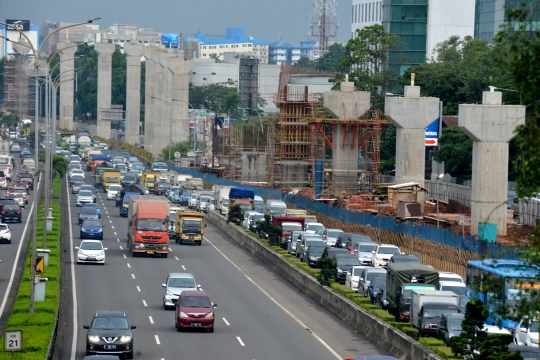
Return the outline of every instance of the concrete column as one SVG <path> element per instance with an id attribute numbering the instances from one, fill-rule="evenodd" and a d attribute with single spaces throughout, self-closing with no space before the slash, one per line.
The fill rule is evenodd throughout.
<path id="1" fill-rule="evenodd" d="M 169 59 L 169 68 L 172 74 L 172 98 L 178 100 L 171 103 L 172 111 L 172 142 L 175 143 L 185 141 L 189 139 L 189 118 L 188 114 L 189 106 L 189 75 L 194 66 L 193 59 L 185 58 L 180 52 L 179 56 L 175 57 Z"/>
<path id="2" fill-rule="evenodd" d="M 336 125 L 334 129 L 332 154 L 333 154 L 332 168 L 333 166 L 332 181 L 335 185 L 334 190 L 336 193 L 344 191 L 348 193 L 356 194 L 358 190 L 358 174 L 361 172 L 358 165 L 359 161 L 359 133 L 353 139 L 354 129 L 352 126 L 342 125 Z M 348 120 L 351 124 L 356 121 L 363 115 L 365 111 L 370 109 L 370 93 L 366 92 L 354 91 L 354 83 L 350 82 L 341 82 L 341 91 L 324 92 L 324 106 L 335 118 L 343 120 Z"/>
<path id="3" fill-rule="evenodd" d="M 439 117 L 439 99 L 431 97 L 420 97 L 420 87 L 416 86 L 405 86 L 404 91 L 404 97 L 386 97 L 385 115 L 396 127 L 396 179 L 397 183 L 415 182 L 424 188 L 425 182 L 425 128 Z M 423 198 L 417 199 L 422 202 Z"/>
<path id="4" fill-rule="evenodd" d="M 164 47 L 153 46 L 143 47 L 143 54 L 146 59 L 145 100 L 145 132 L 144 145 L 145 149 L 152 153 L 153 153 L 154 138 L 154 131 L 156 116 L 155 112 L 156 100 L 152 99 L 152 97 L 157 96 L 156 89 L 156 76 L 159 65 L 157 62 L 159 54 L 164 51 Z"/>
<path id="5" fill-rule="evenodd" d="M 73 130 L 74 102 L 74 81 L 65 81 L 60 84 L 60 103 L 59 101 L 60 108 L 59 127 L 62 129 Z M 68 42 L 57 43 L 57 49 L 64 49 L 64 50 L 60 51 L 60 73 L 63 74 L 62 79 L 68 79 L 74 76 L 74 57 L 78 47 L 65 48 L 74 45 Z"/>
<path id="6" fill-rule="evenodd" d="M 95 50 L 98 55 L 98 72 L 97 95 L 97 135 L 103 138 L 107 139 L 111 138 L 111 128 L 110 121 L 103 120 L 99 109 L 111 109 L 111 97 L 112 75 L 112 55 L 115 50 L 115 45 L 107 43 L 96 43 L 94 47 Z"/>
<path id="7" fill-rule="evenodd" d="M 489 223 L 497 225 L 497 234 L 503 236 L 507 235 L 507 213 L 506 209 L 508 172 L 509 142 L 514 136 L 516 127 L 525 123 L 525 106 L 515 105 L 502 105 L 502 92 L 484 92 L 482 105 L 460 105 L 458 125 L 473 141 L 472 185 L 471 200 L 471 235 L 477 235 L 479 223 Z"/>
<path id="8" fill-rule="evenodd" d="M 172 73 L 168 67 L 169 59 L 176 55 L 173 49 L 166 49 L 166 52 L 158 54 L 158 66 L 156 76 L 157 83 L 156 88 L 157 97 L 164 100 L 156 100 L 155 106 L 156 112 L 156 117 L 154 131 L 154 139 L 153 154 L 156 156 L 160 154 L 163 148 L 165 148 L 169 143 L 171 138 L 170 125 L 172 102 Z"/>
<path id="9" fill-rule="evenodd" d="M 124 51 L 127 56 L 126 94 L 126 142 L 132 145 L 139 142 L 140 105 L 141 71 L 141 57 L 143 53 L 143 44 L 125 44 Z"/>

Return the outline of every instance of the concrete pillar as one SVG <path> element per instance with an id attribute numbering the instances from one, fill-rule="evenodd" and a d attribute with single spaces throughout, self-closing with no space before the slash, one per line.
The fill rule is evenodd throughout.
<path id="1" fill-rule="evenodd" d="M 189 74 L 192 70 L 194 66 L 193 59 L 185 58 L 181 52 L 178 57 L 169 58 L 169 68 L 172 74 L 172 99 L 179 100 L 171 102 L 172 112 L 172 129 L 172 142 L 175 143 L 185 141 L 189 139 L 189 118 L 188 114 L 189 106 L 189 83 L 190 79 Z"/>
<path id="2" fill-rule="evenodd" d="M 497 225 L 497 234 L 503 236 L 507 235 L 507 213 L 506 209 L 508 172 L 509 142 L 514 136 L 516 127 L 525 123 L 525 106 L 515 105 L 502 105 L 502 92 L 484 92 L 482 105 L 460 105 L 458 125 L 473 141 L 472 185 L 471 200 L 471 235 L 477 235 L 479 223 L 489 223 Z"/>
<path id="3" fill-rule="evenodd" d="M 124 51 L 127 56 L 126 92 L 126 134 L 125 141 L 132 145 L 139 142 L 140 105 L 140 99 L 141 95 L 140 91 L 141 85 L 141 57 L 143 53 L 143 44 L 125 44 Z"/>
<path id="4" fill-rule="evenodd" d="M 359 158 L 359 132 L 354 137 L 354 127 L 345 125 L 336 125 L 334 129 L 332 154 L 333 154 L 332 166 L 333 170 L 332 177 L 332 181 L 335 186 L 333 191 L 337 193 L 344 191 L 348 193 L 356 194 L 358 190 Z M 356 121 L 363 115 L 365 111 L 370 109 L 370 93 L 366 92 L 354 91 L 354 83 L 348 82 L 341 82 L 341 91 L 324 92 L 324 108 L 331 113 L 334 118 L 344 120 L 348 120 L 351 124 Z"/>
<path id="5" fill-rule="evenodd" d="M 425 128 L 439 117 L 439 99 L 431 97 L 420 97 L 420 87 L 416 86 L 405 86 L 404 91 L 404 97 L 387 97 L 385 107 L 385 115 L 396 127 L 396 179 L 397 183 L 415 182 L 424 188 L 425 182 Z M 419 201 L 423 202 L 423 198 L 418 198 Z"/>
<path id="6" fill-rule="evenodd" d="M 98 71 L 97 94 L 97 136 L 107 139 L 111 138 L 111 126 L 110 121 L 103 120 L 100 111 L 102 109 L 111 109 L 111 97 L 112 75 L 112 55 L 115 50 L 115 45 L 107 43 L 96 43 L 94 47 L 95 50 L 98 55 Z"/>
<path id="7" fill-rule="evenodd" d="M 156 97 L 164 100 L 156 100 L 155 106 L 156 112 L 156 116 L 154 130 L 154 139 L 153 154 L 156 156 L 160 154 L 163 148 L 169 145 L 171 138 L 170 124 L 172 103 L 172 73 L 169 68 L 169 59 L 176 55 L 173 49 L 166 49 L 166 52 L 158 54 L 158 65 L 156 75 L 157 84 L 156 85 Z"/>
<path id="8" fill-rule="evenodd" d="M 143 47 L 143 54 L 146 59 L 145 100 L 145 122 L 144 145 L 145 149 L 152 153 L 153 153 L 154 138 L 154 131 L 156 116 L 156 100 L 151 98 L 157 96 L 156 87 L 160 80 L 156 77 L 159 66 L 158 61 L 159 54 L 165 51 L 164 47 L 153 46 Z"/>
<path id="9" fill-rule="evenodd" d="M 60 84 L 60 95 L 59 106 L 60 110 L 59 125 L 60 129 L 73 130 L 74 102 L 74 81 L 65 81 Z M 60 51 L 60 73 L 64 74 L 61 78 L 66 80 L 74 76 L 74 57 L 78 47 L 68 47 L 74 44 L 67 42 L 57 43 L 57 49 L 65 49 Z"/>

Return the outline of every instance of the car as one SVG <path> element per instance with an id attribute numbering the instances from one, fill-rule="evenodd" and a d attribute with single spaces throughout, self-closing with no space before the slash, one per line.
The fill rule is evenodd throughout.
<path id="1" fill-rule="evenodd" d="M 391 257 L 396 254 L 402 254 L 398 246 L 389 244 L 382 244 L 376 247 L 378 248 L 372 252 L 372 266 L 377 267 L 386 267 Z"/>
<path id="2" fill-rule="evenodd" d="M 26 190 L 27 189 L 21 188 L 14 188 L 12 191 L 12 193 L 17 194 L 21 194 L 19 195 L 23 196 L 25 204 L 28 204 L 28 194 Z"/>
<path id="3" fill-rule="evenodd" d="M 116 194 L 122 190 L 122 186 L 120 185 L 110 185 L 108 189 L 107 190 L 107 200 L 115 200 L 116 198 Z"/>
<path id="4" fill-rule="evenodd" d="M 328 247 L 333 247 L 335 246 L 338 235 L 343 232 L 343 230 L 337 229 L 324 229 L 321 234 L 323 239 Z"/>
<path id="5" fill-rule="evenodd" d="M 372 251 L 375 251 L 378 245 L 375 243 L 356 243 L 354 248 L 354 252 L 355 254 L 363 265 L 371 265 L 372 261 Z"/>
<path id="6" fill-rule="evenodd" d="M 115 165 L 115 169 L 116 169 L 120 171 L 126 171 L 127 173 L 127 166 L 123 163 L 118 163 Z"/>
<path id="7" fill-rule="evenodd" d="M 105 264 L 105 251 L 109 249 L 105 248 L 100 240 L 83 240 L 78 247 L 74 249 L 78 250 L 77 257 L 77 264 L 88 263 Z"/>
<path id="8" fill-rule="evenodd" d="M 149 190 L 147 186 L 143 184 L 137 184 L 137 187 L 142 191 L 140 192 L 144 192 L 144 195 L 148 195 L 149 194 Z"/>
<path id="9" fill-rule="evenodd" d="M 306 233 L 303 231 L 293 231 L 291 237 L 291 238 L 288 242 L 287 248 L 287 252 L 292 255 L 296 255 L 296 251 L 297 241 L 301 234 Z"/>
<path id="10" fill-rule="evenodd" d="M 80 175 L 84 178 L 85 176 L 84 171 L 80 169 L 74 168 L 68 173 L 68 179 L 72 179 L 70 178 L 75 175 Z"/>
<path id="11" fill-rule="evenodd" d="M 163 300 L 163 308 L 166 310 L 172 307 L 176 306 L 179 295 L 184 291 L 198 290 L 201 286 L 197 284 L 194 277 L 191 273 L 170 273 L 167 278 L 166 283 L 161 285 L 164 289 Z"/>
<path id="12" fill-rule="evenodd" d="M 208 205 L 209 205 L 211 200 L 213 199 L 211 194 L 203 193 L 201 193 L 197 198 L 195 207 L 196 211 L 203 212 L 208 212 L 207 204 Z"/>
<path id="13" fill-rule="evenodd" d="M 380 288 L 376 296 L 376 304 L 380 309 L 388 311 L 389 303 L 386 299 L 386 284 L 383 284 Z"/>
<path id="14" fill-rule="evenodd" d="M 421 260 L 419 259 L 417 255 L 411 254 L 395 254 L 390 258 L 389 263 L 411 263 L 422 264 Z"/>
<path id="15" fill-rule="evenodd" d="M 122 188 L 136 183 L 137 179 L 137 177 L 133 175 L 127 173 L 121 181 Z"/>
<path id="16" fill-rule="evenodd" d="M 351 270 L 353 266 L 359 266 L 360 262 L 356 256 L 352 254 L 339 254 L 334 257 L 336 264 L 337 272 L 334 278 L 335 281 L 341 283 L 339 284 L 344 284 L 346 278 L 347 272 Z"/>
<path id="17" fill-rule="evenodd" d="M 72 187 L 72 194 L 78 194 L 80 190 L 80 187 L 86 183 L 82 182 L 75 182 Z"/>
<path id="18" fill-rule="evenodd" d="M 117 356 L 113 355 L 89 355 L 91 356 L 86 356 L 82 359 L 85 360 L 117 360 L 121 359 Z"/>
<path id="19" fill-rule="evenodd" d="M 5 204 L 2 208 L 2 212 L 0 213 L 2 216 L 2 222 L 4 223 L 10 221 L 12 221 L 20 223 L 22 222 L 22 215 L 21 206 L 18 204 Z"/>
<path id="20" fill-rule="evenodd" d="M 124 311 L 112 310 L 101 310 L 96 312 L 90 325 L 83 325 L 87 331 L 86 338 L 86 355 L 97 355 L 108 354 L 123 355 L 129 359 L 133 359 L 134 353 L 134 331 L 137 327 L 132 325 Z"/>
<path id="21" fill-rule="evenodd" d="M 97 209 L 88 207 L 82 207 L 78 213 L 78 224 L 80 225 L 86 220 L 99 220 L 99 215 L 97 211 Z"/>
<path id="22" fill-rule="evenodd" d="M 184 329 L 205 329 L 210 332 L 214 332 L 215 308 L 218 306 L 212 302 L 208 294 L 204 291 L 183 291 L 179 296 L 175 312 L 175 326 L 178 332 L 182 331 Z"/>
<path id="23" fill-rule="evenodd" d="M 7 189 L 8 187 L 8 182 L 6 178 L 4 177 L 0 177 L 0 189 Z"/>
<path id="24" fill-rule="evenodd" d="M 323 224 L 314 222 L 310 222 L 305 224 L 304 229 L 307 233 L 311 233 L 314 234 L 318 231 L 324 231 L 325 228 Z"/>
<path id="25" fill-rule="evenodd" d="M 346 275 L 345 286 L 357 292 L 358 290 L 358 285 L 360 276 L 362 272 L 366 267 L 367 266 L 353 266 L 350 271 L 348 271 Z"/>
<path id="26" fill-rule="evenodd" d="M 515 339 L 517 345 L 524 345 L 537 348 L 539 347 L 538 341 L 539 337 L 539 322 L 537 318 L 530 319 L 526 318 L 521 320 L 516 328 Z"/>
<path id="27" fill-rule="evenodd" d="M 462 321 L 464 320 L 465 314 L 463 313 L 449 313 L 447 314 L 442 314 L 438 327 L 437 334 L 437 338 L 443 341 L 447 347 L 449 346 L 451 337 L 459 336 L 462 332 Z"/>
<path id="28" fill-rule="evenodd" d="M 18 180 L 18 184 L 19 184 L 26 189 L 27 193 L 31 190 L 33 190 L 33 181 L 31 178 L 23 177 Z"/>
<path id="29" fill-rule="evenodd" d="M 370 300 L 372 304 L 376 304 L 376 297 L 381 287 L 386 284 L 386 278 L 384 277 L 376 277 L 371 281 L 367 291 L 367 296 Z"/>
<path id="30" fill-rule="evenodd" d="M 327 253 L 328 251 L 328 257 L 332 259 L 335 259 L 336 256 L 340 254 L 350 254 L 350 252 L 345 249 L 341 248 L 335 248 L 337 247 L 331 248 L 328 248 Z"/>
<path id="31" fill-rule="evenodd" d="M 455 273 L 451 272 L 439 272 L 439 281 L 452 282 L 459 282 L 464 283 L 463 278 L 459 275 Z"/>
<path id="32" fill-rule="evenodd" d="M 358 292 L 364 294 L 367 298 L 368 292 L 367 294 L 368 288 L 372 280 L 378 277 L 382 278 L 386 278 L 386 270 L 380 268 L 366 267 L 360 276 L 358 288 Z"/>
<path id="33" fill-rule="evenodd" d="M 162 195 L 166 193 L 169 189 L 170 188 L 170 184 L 167 182 L 158 182 L 156 186 L 155 187 L 154 191 L 156 195 Z"/>
<path id="34" fill-rule="evenodd" d="M 326 245 L 323 240 L 323 244 L 318 245 L 318 241 L 308 246 L 305 252 L 305 256 L 303 260 L 304 261 L 310 266 L 316 266 L 319 258 L 321 258 L 323 253 L 326 248 Z"/>
<path id="35" fill-rule="evenodd" d="M 117 207 L 121 207 L 123 202 L 122 192 L 117 192 L 117 194 L 115 196 L 115 206 Z"/>
<path id="36" fill-rule="evenodd" d="M 74 175 L 69 181 L 70 182 L 70 186 L 73 186 L 74 183 L 79 182 L 85 183 L 84 182 L 85 180 L 83 176 L 78 175 Z"/>
<path id="37" fill-rule="evenodd" d="M 21 148 L 20 145 L 16 144 L 13 144 L 10 149 L 10 152 L 15 153 L 19 152 L 19 153 L 21 152 Z"/>
<path id="38" fill-rule="evenodd" d="M 321 236 L 316 234 L 305 233 L 301 235 L 297 241 L 296 252 L 296 256 L 299 257 L 301 261 L 304 261 L 305 257 L 305 252 L 306 248 L 316 242 L 321 242 L 325 245 L 323 240 Z"/>
<path id="39" fill-rule="evenodd" d="M 89 208 L 87 207 L 94 208 L 97 210 L 99 218 L 101 218 L 101 206 L 99 204 L 95 203 L 85 203 L 83 207 Z"/>
<path id="40" fill-rule="evenodd" d="M 82 207 L 80 206 L 84 206 L 87 203 L 93 203 L 94 201 L 94 196 L 90 190 L 80 190 L 78 194 L 77 195 L 77 206 Z"/>
<path id="41" fill-rule="evenodd" d="M 4 243 L 11 244 L 11 240 L 12 236 L 11 231 L 8 225 L 4 223 L 0 223 L 0 243 Z"/>
<path id="42" fill-rule="evenodd" d="M 80 234 L 80 239 L 93 238 L 103 240 L 103 229 L 105 226 L 98 220 L 84 220 L 81 225 Z"/>
<path id="43" fill-rule="evenodd" d="M 373 243 L 372 239 L 368 236 L 367 235 L 351 233 L 347 233 L 346 237 L 340 236 L 340 240 L 339 242 L 341 246 L 342 247 L 354 253 L 354 249 L 359 245 L 357 244 L 366 243 Z M 342 241 L 345 240 L 345 242 Z"/>
<path id="44" fill-rule="evenodd" d="M 376 355 L 365 355 L 363 356 L 359 356 L 346 358 L 343 360 L 400 360 L 392 356 Z"/>
<path id="45" fill-rule="evenodd" d="M 25 206 L 25 201 L 23 196 L 19 193 L 13 193 L 6 194 L 6 198 L 15 200 L 18 205 L 22 208 L 26 207 Z"/>

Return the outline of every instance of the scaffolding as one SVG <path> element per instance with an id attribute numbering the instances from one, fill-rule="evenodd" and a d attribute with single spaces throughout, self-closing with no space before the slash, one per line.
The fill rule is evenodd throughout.
<path id="1" fill-rule="evenodd" d="M 7 59 L 4 68 L 5 110 L 10 113 L 17 115 L 21 120 L 35 116 L 35 103 L 36 93 L 34 77 L 28 76 L 26 72 L 30 59 L 23 56 L 14 56 Z"/>
<path id="2" fill-rule="evenodd" d="M 247 57 L 244 56 L 240 58 L 239 69 L 239 78 L 238 87 L 239 99 L 238 103 L 239 108 L 253 110 L 258 108 L 258 98 L 259 96 L 258 92 L 259 82 L 259 58 Z"/>

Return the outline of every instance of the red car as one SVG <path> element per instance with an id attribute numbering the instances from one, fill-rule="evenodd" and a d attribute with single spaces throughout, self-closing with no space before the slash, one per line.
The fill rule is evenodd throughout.
<path id="1" fill-rule="evenodd" d="M 203 291 L 183 291 L 179 297 L 176 307 L 175 316 L 175 326 L 178 332 L 182 332 L 182 329 L 193 328 L 206 329 L 210 332 L 214 332 L 214 321 L 215 317 L 214 310 L 218 305 L 213 303 L 207 293 Z"/>

